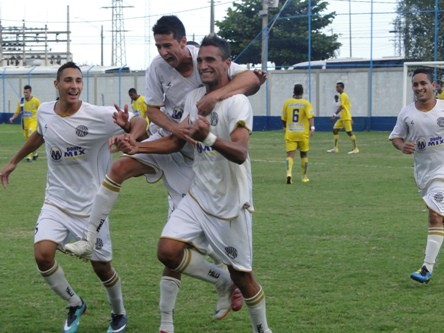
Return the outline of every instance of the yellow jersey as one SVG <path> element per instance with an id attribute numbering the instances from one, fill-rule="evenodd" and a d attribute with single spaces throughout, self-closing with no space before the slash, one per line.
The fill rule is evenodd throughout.
<path id="1" fill-rule="evenodd" d="M 339 105 L 343 107 L 342 108 L 340 112 L 340 119 L 343 120 L 352 120 L 352 116 L 350 111 L 351 109 L 351 104 L 348 95 L 344 92 L 342 92 L 339 97 Z"/>
<path id="2" fill-rule="evenodd" d="M 23 129 L 31 129 L 35 130 L 37 127 L 37 111 L 40 105 L 39 99 L 33 96 L 29 101 L 24 98 L 17 105 L 15 115 L 18 116 L 21 112 L 22 119 Z"/>
<path id="3" fill-rule="evenodd" d="M 134 114 L 140 116 L 144 118 L 148 121 L 148 118 L 146 114 L 147 108 L 147 103 L 146 105 L 144 96 L 140 95 L 139 96 L 139 97 L 131 103 Z"/>
<path id="4" fill-rule="evenodd" d="M 282 110 L 281 120 L 286 123 L 285 139 L 291 141 L 300 141 L 309 138 L 310 126 L 309 119 L 314 118 L 314 112 L 311 104 L 308 100 L 304 99 L 288 98 L 284 103 Z"/>

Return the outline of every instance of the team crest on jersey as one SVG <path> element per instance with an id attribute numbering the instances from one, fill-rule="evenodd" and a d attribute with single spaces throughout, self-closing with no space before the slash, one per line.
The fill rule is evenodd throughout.
<path id="1" fill-rule="evenodd" d="M 437 125 L 440 127 L 444 127 L 444 117 L 439 117 L 437 120 Z"/>
<path id="2" fill-rule="evenodd" d="M 50 155 L 52 160 L 57 161 L 61 160 L 61 159 L 63 155 L 61 150 L 57 147 L 51 147 L 50 151 Z"/>
<path id="3" fill-rule="evenodd" d="M 441 203 L 444 201 L 444 196 L 443 192 L 438 192 L 440 193 L 435 193 L 433 197 L 433 198 L 436 202 Z"/>
<path id="4" fill-rule="evenodd" d="M 210 122 L 211 126 L 216 126 L 218 123 L 218 114 L 216 112 L 212 112 L 210 118 L 211 116 Z"/>
<path id="5" fill-rule="evenodd" d="M 173 110 L 172 117 L 173 119 L 180 120 L 182 118 L 183 112 L 183 108 L 182 108 L 178 106 L 176 106 Z"/>
<path id="6" fill-rule="evenodd" d="M 233 259 L 237 258 L 238 255 L 237 250 L 236 248 L 232 247 L 225 247 L 225 251 L 228 257 L 231 257 L 229 258 Z"/>
<path id="7" fill-rule="evenodd" d="M 102 249 L 104 244 L 102 239 L 100 238 L 96 238 L 95 249 L 98 250 Z"/>
<path id="8" fill-rule="evenodd" d="M 76 127 L 76 135 L 80 137 L 85 137 L 88 133 L 88 127 L 83 125 L 79 125 L 81 126 Z"/>
<path id="9" fill-rule="evenodd" d="M 418 139 L 416 143 L 416 146 L 418 150 L 424 150 L 426 147 L 426 142 L 425 138 L 422 137 Z"/>

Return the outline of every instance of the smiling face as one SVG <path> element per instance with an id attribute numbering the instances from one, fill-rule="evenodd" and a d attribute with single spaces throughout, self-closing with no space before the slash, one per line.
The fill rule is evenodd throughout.
<path id="1" fill-rule="evenodd" d="M 180 39 L 180 41 L 177 40 L 172 33 L 170 34 L 154 34 L 155 44 L 159 54 L 168 64 L 174 68 L 179 67 L 187 51 L 186 46 L 186 38 L 184 37 Z"/>
<path id="2" fill-rule="evenodd" d="M 54 82 L 54 84 L 59 94 L 60 100 L 68 104 L 74 104 L 79 102 L 80 96 L 83 89 L 83 77 L 81 71 L 75 68 L 66 68 L 60 73 L 60 77 Z"/>
<path id="3" fill-rule="evenodd" d="M 197 60 L 198 68 L 201 79 L 204 84 L 211 89 L 215 89 L 226 84 L 229 80 L 228 76 L 228 72 L 231 62 L 230 57 L 224 60 L 222 54 L 221 50 L 217 47 L 212 45 L 206 46 L 201 46 L 199 52 Z"/>
<path id="4" fill-rule="evenodd" d="M 412 86 L 413 92 L 417 102 L 422 103 L 426 103 L 435 100 L 434 92 L 434 88 L 433 84 L 427 74 L 423 73 L 416 73 L 412 78 Z"/>

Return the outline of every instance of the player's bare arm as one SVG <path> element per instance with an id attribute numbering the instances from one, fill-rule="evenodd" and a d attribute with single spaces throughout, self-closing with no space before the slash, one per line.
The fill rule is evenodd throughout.
<path id="1" fill-rule="evenodd" d="M 178 151 L 182 148 L 185 143 L 185 141 L 173 135 L 156 140 L 150 141 L 138 142 L 134 140 L 134 139 L 127 135 L 123 135 L 115 139 L 116 140 L 115 144 L 118 150 L 130 155 L 141 153 L 146 153 L 167 154 L 172 153 Z"/>
<path id="2" fill-rule="evenodd" d="M 241 164 L 247 159 L 248 151 L 249 131 L 244 127 L 239 126 L 230 134 L 230 141 L 224 140 L 218 137 L 211 146 L 226 158 L 234 163 Z M 190 134 L 191 137 L 197 141 L 204 142 L 210 134 L 210 125 L 207 119 L 200 115 L 197 121 L 193 125 Z"/>
<path id="3" fill-rule="evenodd" d="M 406 142 L 401 138 L 393 138 L 391 141 L 393 146 L 400 151 L 405 154 L 412 154 L 414 153 L 416 148 L 416 144 L 413 142 L 412 141 Z"/>
<path id="4" fill-rule="evenodd" d="M 237 94 L 253 95 L 260 89 L 261 81 L 258 76 L 253 71 L 247 70 L 234 76 L 232 80 L 227 84 L 220 88 L 212 91 L 207 94 L 200 99 L 196 104 L 200 114 L 204 115 L 208 115 L 212 111 L 214 107 L 217 102 Z"/>
<path id="5" fill-rule="evenodd" d="M 7 188 L 6 187 L 9 181 L 9 176 L 15 169 L 18 163 L 30 153 L 38 149 L 44 142 L 43 137 L 35 131 L 32 134 L 24 144 L 21 149 L 20 149 L 0 172 L 0 177 L 3 187 Z"/>

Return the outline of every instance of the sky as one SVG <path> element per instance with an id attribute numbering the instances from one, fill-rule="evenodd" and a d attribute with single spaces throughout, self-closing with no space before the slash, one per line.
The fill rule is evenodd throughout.
<path id="1" fill-rule="evenodd" d="M 22 26 L 24 21 L 27 27 L 44 28 L 46 24 L 49 31 L 67 31 L 68 5 L 69 9 L 71 40 L 70 48 L 76 63 L 83 65 L 101 65 L 101 29 L 103 29 L 103 61 L 105 66 L 112 64 L 112 0 L 41 0 L 37 1 L 23 0 L 0 0 L 0 19 L 3 27 Z M 210 30 L 210 0 L 122 0 L 124 24 L 119 28 L 123 31 L 126 51 L 123 57 L 129 67 L 134 70 L 145 69 L 157 53 L 152 35 L 151 28 L 160 16 L 174 14 L 182 20 L 186 28 L 188 40 L 200 41 Z M 326 29 L 325 34 L 339 34 L 339 40 L 343 45 L 337 53 L 338 58 L 356 57 L 361 58 L 398 56 L 398 51 L 394 45 L 396 35 L 392 33 L 397 0 L 329 0 L 328 12 L 336 11 L 337 15 L 332 25 Z M 214 15 L 217 22 L 225 17 L 227 9 L 232 6 L 233 1 L 214 0 Z M 66 42 L 52 47 L 52 51 L 66 51 Z M 373 33 L 371 33 L 371 7 L 373 1 Z M 286 0 L 280 0 L 281 4 Z"/>

